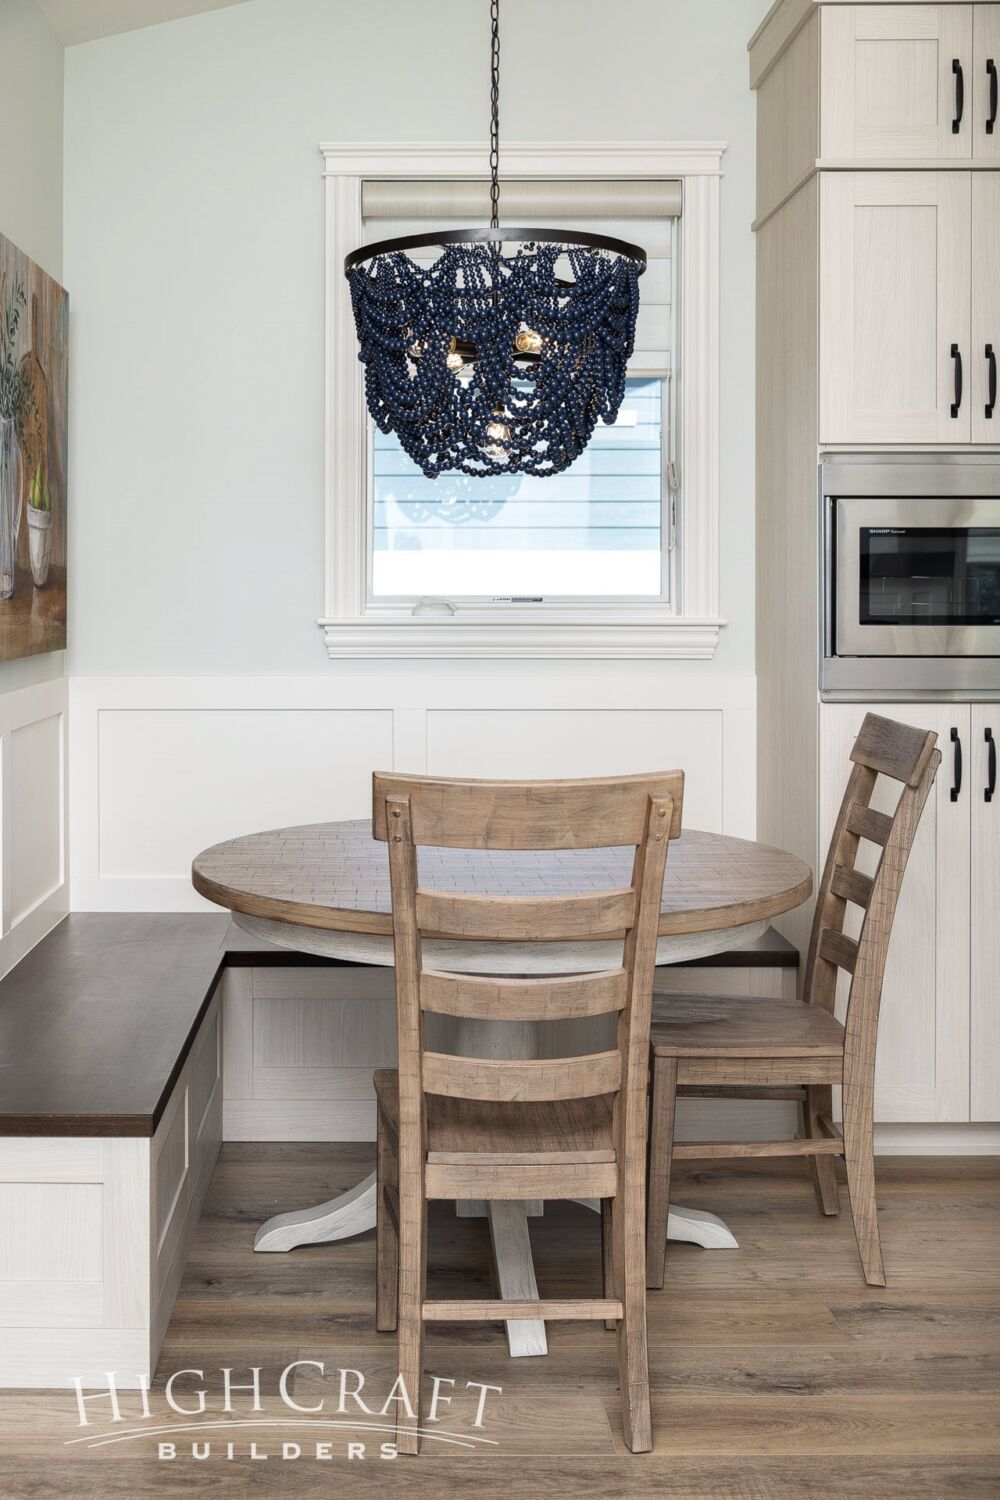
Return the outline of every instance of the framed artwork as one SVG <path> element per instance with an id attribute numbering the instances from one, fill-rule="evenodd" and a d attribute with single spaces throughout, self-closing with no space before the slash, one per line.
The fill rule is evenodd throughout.
<path id="1" fill-rule="evenodd" d="M 66 647 L 66 577 L 68 338 L 68 297 L 64 289 L 0 233 L 0 662 Z"/>

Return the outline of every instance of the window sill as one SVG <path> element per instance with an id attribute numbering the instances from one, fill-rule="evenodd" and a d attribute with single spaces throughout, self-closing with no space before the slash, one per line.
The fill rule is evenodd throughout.
<path id="1" fill-rule="evenodd" d="M 722 619 L 681 617 L 648 609 L 617 609 L 603 618 L 592 609 L 583 614 L 571 611 L 506 610 L 466 609 L 445 617 L 415 617 L 408 611 L 389 610 L 356 618 L 321 618 L 328 655 L 333 659 L 489 659 L 672 659 L 711 660 L 716 652 Z"/>

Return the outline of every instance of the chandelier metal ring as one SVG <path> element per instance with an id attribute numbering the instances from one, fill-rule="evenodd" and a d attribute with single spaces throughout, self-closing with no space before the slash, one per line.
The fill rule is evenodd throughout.
<path id="1" fill-rule="evenodd" d="M 420 233 L 387 239 L 359 247 L 345 257 L 344 270 L 348 274 L 354 267 L 381 256 L 415 249 L 441 247 L 451 244 L 482 243 L 554 243 L 569 247 L 580 246 L 622 256 L 636 263 L 639 276 L 645 271 L 647 263 L 646 253 L 641 247 L 623 240 L 587 231 L 568 231 L 541 227 L 476 226 L 426 234 Z"/>

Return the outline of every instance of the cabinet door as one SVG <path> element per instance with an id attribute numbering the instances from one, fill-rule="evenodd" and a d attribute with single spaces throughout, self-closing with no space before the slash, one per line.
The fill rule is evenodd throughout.
<path id="1" fill-rule="evenodd" d="M 971 118 L 972 140 L 972 153 L 976 158 L 1000 160 L 1000 82 L 997 75 L 1000 68 L 1000 4 L 977 4 L 973 7 L 974 18 L 972 114 Z"/>
<path id="2" fill-rule="evenodd" d="M 820 438 L 822 443 L 906 443 L 969 442 L 971 429 L 968 386 L 971 318 L 971 171 L 914 172 L 832 172 L 822 174 L 820 272 Z M 959 361 L 965 381 L 959 400 Z"/>
<path id="3" fill-rule="evenodd" d="M 1000 786 L 995 786 L 996 746 L 1000 738 L 1000 703 L 973 705 L 970 750 L 970 785 L 972 833 L 971 858 L 971 1120 L 1000 1122 Z M 995 752 L 990 754 L 991 739 Z"/>
<path id="4" fill-rule="evenodd" d="M 969 1117 L 969 915 L 970 808 L 972 797 L 969 706 L 965 705 L 890 704 L 878 705 L 822 705 L 821 848 L 825 850 L 846 780 L 850 747 L 867 710 L 936 731 L 943 759 L 907 864 L 890 943 L 879 1024 L 874 1117 L 881 1122 L 966 1121 Z M 963 789 L 953 802 L 954 747 L 950 737 L 952 727 L 957 728 L 964 757 Z M 899 787 L 881 777 L 872 806 L 891 812 Z M 857 868 L 872 874 L 879 851 L 872 844 L 861 842 Z M 847 932 L 857 935 L 860 912 L 849 905 Z M 845 975 L 841 1003 L 847 998 Z"/>
<path id="5" fill-rule="evenodd" d="M 997 403 L 998 367 L 1000 360 L 1000 171 L 977 171 L 972 174 L 972 313 L 970 407 L 973 442 L 1000 443 L 1000 407 Z"/>
<path id="6" fill-rule="evenodd" d="M 971 5 L 889 4 L 823 7 L 821 14 L 821 155 L 824 160 L 873 161 L 954 160 L 972 156 L 973 22 Z"/>

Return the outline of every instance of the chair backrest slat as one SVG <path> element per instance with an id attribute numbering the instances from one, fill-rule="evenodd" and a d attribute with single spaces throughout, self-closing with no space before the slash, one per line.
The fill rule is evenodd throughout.
<path id="1" fill-rule="evenodd" d="M 884 847 L 891 833 L 893 821 L 891 816 L 865 806 L 852 804 L 847 821 L 847 828 L 849 832 Z"/>
<path id="2" fill-rule="evenodd" d="M 508 898 L 500 899 L 421 890 L 417 893 L 416 910 L 418 926 L 427 935 L 485 940 L 570 940 L 579 938 L 620 936 L 635 923 L 636 895 L 631 888 L 569 897 Z"/>
<path id="3" fill-rule="evenodd" d="M 501 1019 L 522 1021 L 572 1019 L 611 1013 L 625 1008 L 627 992 L 627 976 L 624 968 L 591 974 L 508 980 L 486 976 L 470 976 L 424 969 L 420 980 L 420 1001 L 423 1011 L 465 1018 Z"/>
<path id="4" fill-rule="evenodd" d="M 638 845 L 642 840 L 647 798 L 670 796 L 675 803 L 670 838 L 680 836 L 683 772 L 669 772 L 662 775 L 538 782 L 494 782 L 430 777 L 412 778 L 377 772 L 373 824 L 374 838 L 387 839 L 385 799 L 398 795 L 411 797 L 412 837 L 417 846 L 504 850 L 574 849 Z M 419 782 L 419 795 L 412 793 Z"/>
<path id="5" fill-rule="evenodd" d="M 423 1056 L 423 1084 L 425 1092 L 449 1097 L 492 1102 L 505 1101 L 539 1102 L 577 1099 L 615 1093 L 621 1084 L 622 1056 L 618 1049 L 607 1052 L 567 1058 L 519 1060 L 470 1058 L 426 1051 Z"/>
<path id="6" fill-rule="evenodd" d="M 873 887 L 872 878 L 855 869 L 839 865 L 835 868 L 831 881 L 831 889 L 833 893 L 865 909 L 869 906 Z"/>
<path id="7" fill-rule="evenodd" d="M 668 841 L 680 835 L 684 776 L 676 771 L 655 775 L 567 782 L 476 782 L 376 774 L 373 787 L 373 833 L 388 844 L 392 894 L 398 1028 L 401 1171 L 405 1135 L 410 1169 L 425 1174 L 426 1094 L 491 1102 L 552 1102 L 612 1095 L 615 1148 L 643 1167 L 651 996 Z M 631 846 L 634 852 L 630 885 L 610 892 L 588 889 L 587 862 L 579 864 L 580 892 L 572 891 L 574 861 L 558 862 L 559 884 L 549 893 L 522 898 L 489 896 L 489 866 L 478 860 L 468 881 L 475 889 L 427 890 L 419 886 L 419 845 L 470 850 L 578 850 Z M 424 1016 L 426 1012 L 491 1021 L 555 1020 L 618 1014 L 616 1048 L 579 1057 L 535 1059 L 456 1056 L 424 1048 Z M 423 942 L 438 939 L 511 943 L 620 939 L 622 966 L 602 972 L 545 978 L 491 977 L 424 968 Z M 459 879 L 467 866 L 453 862 Z"/>
<path id="8" fill-rule="evenodd" d="M 819 946 L 819 953 L 822 958 L 852 974 L 856 966 L 858 954 L 858 946 L 856 941 L 830 928 L 823 932 Z"/>

